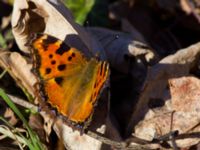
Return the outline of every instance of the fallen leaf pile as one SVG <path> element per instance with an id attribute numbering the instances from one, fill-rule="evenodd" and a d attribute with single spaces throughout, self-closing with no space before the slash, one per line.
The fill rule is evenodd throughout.
<path id="1" fill-rule="evenodd" d="M 37 112 L 26 114 L 31 127 L 39 136 L 45 148 L 50 149 L 92 150 L 109 149 L 198 149 L 200 140 L 200 21 L 200 0 L 182 0 L 178 1 L 168 0 L 120 0 L 104 4 L 102 0 L 100 7 L 106 6 L 108 23 L 103 27 L 99 27 L 91 25 L 82 26 L 76 23 L 70 10 L 61 2 L 57 0 L 15 0 L 8 14 L 0 15 L 1 22 L 0 23 L 0 63 L 1 71 L 5 70 L 9 73 L 0 78 L 0 88 L 5 89 L 12 101 L 21 108 L 25 108 Z M 30 56 L 30 50 L 26 43 L 32 33 L 43 33 L 51 35 L 59 39 L 83 52 L 85 56 L 89 58 L 97 56 L 101 59 L 109 62 L 111 71 L 109 83 L 109 88 L 102 93 L 89 127 L 83 134 L 67 124 L 59 117 L 54 117 L 47 111 L 43 110 L 39 110 L 36 88 L 37 78 L 32 72 L 32 67 L 33 63 Z M 0 98 L 1 115 L 8 121 L 10 125 L 17 127 L 20 133 L 26 134 L 22 124 L 16 117 L 8 106 Z M 0 147 L 5 148 L 10 141 L 1 133 L 9 133 L 14 141 L 11 145 L 14 149 L 18 144 L 24 149 L 24 143 L 20 144 L 19 137 L 14 138 L 14 131 L 7 127 L 3 120 L 0 124 L 0 139 L 3 143 Z M 0 3 L 0 10 L 4 5 L 9 6 L 11 2 L 4 1 Z M 89 22 L 92 17 L 91 24 L 96 21 L 90 13 L 87 18 Z M 92 10 L 96 10 L 98 8 L 95 4 Z"/>

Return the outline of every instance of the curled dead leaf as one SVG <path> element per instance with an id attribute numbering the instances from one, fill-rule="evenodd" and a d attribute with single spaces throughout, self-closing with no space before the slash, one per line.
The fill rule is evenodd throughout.
<path id="1" fill-rule="evenodd" d="M 93 39 L 92 35 L 88 34 L 85 30 L 73 21 L 71 14 L 67 8 L 59 1 L 55 0 L 50 1 L 44 0 L 36 1 L 38 0 L 33 0 L 29 1 L 25 0 L 21 1 L 22 0 L 16 0 L 14 3 L 14 9 L 12 17 L 12 28 L 14 36 L 18 45 L 20 49 L 29 54 L 29 48 L 26 46 L 27 40 L 31 33 L 45 33 L 56 37 L 59 39 L 64 41 L 70 45 L 78 49 L 83 52 L 86 56 L 90 57 L 95 54 L 99 52 L 101 59 L 105 59 L 106 57 L 104 54 L 103 49 L 99 43 Z"/>
<path id="2" fill-rule="evenodd" d="M 189 75 L 189 73 L 198 62 L 200 54 L 200 42 L 189 47 L 179 51 L 173 55 L 167 57 L 162 60 L 156 65 L 152 67 L 149 71 L 146 82 L 144 90 L 140 96 L 140 100 L 137 105 L 132 117 L 134 124 L 140 119 L 144 117 L 135 128 L 134 135 L 147 140 L 151 141 L 157 137 L 162 136 L 174 130 L 178 130 L 180 134 L 189 134 L 194 132 L 198 132 L 198 127 L 200 118 L 199 113 L 199 107 L 200 107 L 198 99 L 199 95 L 199 79 L 192 77 L 183 77 Z M 193 145 L 200 141 L 198 138 L 193 138 L 193 140 L 190 138 L 180 138 L 176 137 L 176 142 L 179 147 L 185 147 Z M 168 85 L 168 79 L 170 83 L 170 90 L 169 92 Z M 170 92 L 171 90 L 171 98 L 170 96 Z"/>
<path id="3" fill-rule="evenodd" d="M 89 30 L 103 46 L 104 47 L 107 58 L 111 66 L 115 69 L 123 73 L 127 73 L 132 71 L 130 70 L 134 69 L 129 60 L 132 57 L 141 61 L 141 63 L 148 64 L 146 65 L 151 65 L 157 62 L 158 61 L 158 57 L 156 53 L 150 48 L 145 44 L 136 40 L 135 41 L 135 37 L 132 37 L 131 34 L 121 32 L 113 31 L 108 29 L 102 28 L 96 28 L 92 27 L 94 28 L 88 28 L 88 32 Z M 132 73 L 133 75 L 134 77 L 134 73 Z"/>

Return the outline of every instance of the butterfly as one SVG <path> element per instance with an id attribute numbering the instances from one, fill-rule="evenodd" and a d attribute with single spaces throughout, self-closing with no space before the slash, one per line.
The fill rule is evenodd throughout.
<path id="1" fill-rule="evenodd" d="M 96 105 L 98 99 L 101 92 L 104 88 L 109 78 L 109 66 L 108 62 L 99 60 L 95 57 L 90 58 L 86 58 L 83 53 L 75 48 L 69 46 L 62 41 L 52 36 L 45 34 L 33 34 L 31 39 L 28 44 L 31 45 L 31 48 L 33 60 L 33 68 L 38 80 L 39 88 L 39 97 L 45 101 L 51 107 L 57 110 L 58 113 L 71 123 L 75 125 L 83 126 L 92 116 L 94 109 L 95 103 Z"/>

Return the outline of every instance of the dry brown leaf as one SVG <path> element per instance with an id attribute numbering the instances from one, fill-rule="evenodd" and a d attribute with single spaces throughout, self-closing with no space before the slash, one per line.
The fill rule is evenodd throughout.
<path id="1" fill-rule="evenodd" d="M 198 43 L 186 48 L 179 51 L 173 55 L 168 56 L 163 59 L 157 64 L 151 68 L 150 68 L 148 72 L 146 81 L 144 85 L 144 89 L 141 94 L 139 100 L 137 104 L 133 110 L 133 112 L 130 123 L 127 130 L 130 133 L 132 129 L 147 113 L 149 109 L 149 103 L 161 103 L 167 99 L 166 93 L 167 95 L 167 89 L 168 79 L 175 77 L 186 76 L 194 65 L 197 62 L 200 55 L 200 43 Z"/>
<path id="2" fill-rule="evenodd" d="M 157 54 L 150 48 L 145 44 L 135 40 L 135 37 L 131 36 L 131 34 L 121 32 L 113 31 L 108 29 L 102 28 L 98 28 L 92 27 L 94 28 L 88 28 L 88 32 L 89 31 L 95 36 L 98 41 L 100 41 L 104 48 L 107 56 L 107 58 L 111 66 L 117 70 L 123 73 L 127 73 L 132 71 L 133 67 L 127 59 L 127 57 L 133 57 L 139 60 L 143 63 L 149 64 L 150 65 L 154 63 L 159 60 L 158 59 Z M 135 74 L 134 72 L 133 75 Z"/>
<path id="3" fill-rule="evenodd" d="M 56 125 L 55 123 L 54 128 L 58 136 L 65 141 L 65 147 L 74 150 L 79 150 L 77 149 L 88 150 L 99 150 L 101 147 L 102 143 L 99 141 L 93 138 L 92 138 L 85 134 L 81 136 L 80 137 L 80 132 L 76 131 L 73 131 L 73 129 L 65 125 L 64 127 L 63 124 L 61 120 L 57 119 L 56 121 Z"/>
<path id="4" fill-rule="evenodd" d="M 192 77 L 183 77 L 179 78 L 171 79 L 169 81 L 170 87 L 170 91 L 172 99 L 171 100 L 172 105 L 172 109 L 176 111 L 190 112 L 193 111 L 197 113 L 200 111 L 200 105 L 199 101 L 200 97 L 200 81 L 198 78 Z"/>
<path id="5" fill-rule="evenodd" d="M 84 54 L 90 57 L 91 56 L 90 52 L 94 56 L 99 50 L 102 51 L 102 47 L 92 36 L 93 33 L 97 38 L 107 50 L 106 53 L 110 62 L 112 66 L 118 69 L 122 72 L 128 72 L 131 70 L 134 75 L 135 73 L 130 67 L 128 63 L 124 58 L 125 55 L 130 55 L 130 57 L 135 57 L 139 59 L 142 56 L 147 63 L 151 64 L 151 61 L 156 59 L 154 52 L 145 45 L 139 42 L 134 41 L 128 34 L 124 34 L 117 32 L 109 32 L 110 37 L 106 34 L 102 34 L 108 32 L 101 32 L 101 37 L 104 36 L 103 40 L 99 40 L 96 33 L 100 33 L 101 29 L 99 29 L 91 34 L 84 31 L 84 29 L 73 22 L 70 12 L 61 4 L 57 1 L 53 0 L 50 2 L 43 0 L 39 1 L 33 0 L 28 1 L 24 0 L 23 1 L 16 0 L 14 4 L 14 9 L 13 13 L 12 22 L 13 32 L 18 45 L 24 52 L 28 52 L 28 48 L 23 45 L 27 42 L 27 37 L 32 33 L 38 32 L 42 32 L 53 35 L 79 49 L 84 52 Z M 61 128 L 61 127 L 56 127 L 56 122 L 53 129 L 57 131 L 58 136 L 62 137 L 60 134 L 64 132 L 60 131 L 63 128 L 69 128 L 69 131 L 63 133 L 65 137 L 62 138 L 67 140 L 68 136 L 72 138 L 73 136 L 69 134 L 71 129 L 65 125 Z M 64 141 L 65 146 L 72 147 L 77 146 L 77 143 L 71 143 L 71 144 L 66 141 Z M 93 149 L 98 149 L 102 142 L 97 142 L 97 145 L 93 145 Z M 78 139 L 83 139 L 86 143 L 87 146 L 87 141 L 91 141 L 85 137 L 79 136 Z M 113 132 L 118 139 L 121 139 L 115 129 Z M 119 39 L 113 40 L 112 42 L 113 36 L 115 39 L 115 35 L 120 35 Z M 30 78 L 20 75 L 25 81 Z M 97 54 L 102 54 L 101 58 L 104 59 L 104 55 L 102 52 Z M 32 85 L 32 83 L 27 83 L 28 85 Z M 77 138 L 76 133 L 74 136 Z M 46 130 L 50 131 L 49 128 Z M 20 68 L 16 70 L 21 70 Z"/>
<path id="6" fill-rule="evenodd" d="M 184 137 L 180 135 L 176 139 L 176 144 L 180 147 L 184 148 L 185 147 L 189 147 L 198 143 L 200 140 L 198 137 L 199 136 L 193 137 L 188 136 L 192 133 L 200 133 L 200 117 L 199 113 L 200 107 L 199 102 L 200 80 L 194 77 L 182 77 L 178 78 L 174 78 L 169 80 L 170 86 L 171 96 L 170 105 L 168 105 L 169 110 L 168 111 L 161 109 L 152 115 L 151 118 L 146 119 L 138 124 L 135 129 L 135 134 L 136 136 L 150 141 L 157 137 L 162 136 L 172 131 L 178 130 L 180 134 L 182 134 L 189 135 Z M 162 107 L 166 107 L 166 105 Z M 171 112 L 174 111 L 173 113 Z"/>
<path id="7" fill-rule="evenodd" d="M 180 3 L 181 8 L 188 14 L 190 14 L 192 12 L 191 8 L 188 4 L 188 1 L 186 0 L 181 0 Z"/>
<path id="8" fill-rule="evenodd" d="M 195 16 L 194 17 L 198 20 L 199 23 L 200 21 L 200 12 L 199 14 L 200 8 L 200 2 L 197 0 L 190 0 L 192 1 L 186 0 L 181 0 L 180 3 L 180 5 L 183 11 L 189 15 L 191 14 Z"/>
<path id="9" fill-rule="evenodd" d="M 2 18 L 2 23 L 0 29 L 1 27 L 1 31 L 2 30 L 9 26 L 10 24 L 11 19 L 11 15 L 7 16 Z"/>
<path id="10" fill-rule="evenodd" d="M 34 130 L 32 131 L 35 131 L 38 136 L 39 136 L 42 143 L 45 143 L 45 141 L 49 142 L 46 137 L 47 135 L 45 133 L 43 126 L 43 122 L 42 117 L 38 114 L 30 114 L 29 119 L 29 123 L 30 127 Z"/>
<path id="11" fill-rule="evenodd" d="M 142 84 L 143 80 L 145 77 L 146 70 L 148 65 L 151 65 L 155 63 L 158 59 L 156 54 L 146 45 L 140 42 L 136 41 L 134 37 L 127 33 L 124 33 L 102 28 L 88 28 L 88 32 L 89 30 L 102 44 L 105 50 L 110 66 L 119 72 L 126 75 L 129 74 L 132 76 L 133 80 L 128 81 L 128 86 L 121 82 L 123 84 L 127 93 L 125 97 L 120 97 L 122 98 L 118 101 L 124 101 L 122 102 L 117 104 L 115 108 L 118 113 L 120 117 L 121 115 L 124 119 L 123 115 L 129 116 L 127 115 L 123 112 L 131 112 L 131 110 L 129 111 L 130 105 L 133 101 L 134 94 L 135 92 L 136 94 L 134 85 L 139 85 L 137 88 L 139 89 Z M 111 128 L 115 130 L 114 132 L 115 136 L 112 135 L 113 134 L 107 133 L 111 135 L 110 138 L 112 139 L 116 136 L 116 140 L 120 141 L 120 139 L 119 134 L 116 134 L 116 130 L 117 129 Z M 119 76 L 114 76 L 112 71 L 113 74 L 112 79 L 116 79 L 116 82 L 121 81 L 117 78 L 120 78 L 120 74 Z M 113 126 L 117 126 L 118 122 L 114 121 L 113 122 Z M 130 90 L 126 90 L 129 86 L 134 88 Z M 123 92 L 117 89 L 116 89 L 115 93 Z M 125 120 L 126 123 L 126 118 Z"/>
<path id="12" fill-rule="evenodd" d="M 36 83 L 36 79 L 34 75 L 33 75 L 31 71 L 32 65 L 27 63 L 25 59 L 18 53 L 15 52 L 11 53 L 10 52 L 1 50 L 0 53 L 0 66 L 7 70 L 9 73 L 15 80 L 20 87 L 24 87 L 33 97 L 35 91 L 34 90 L 34 84 Z"/>
<path id="13" fill-rule="evenodd" d="M 0 109 L 1 107 L 0 112 L 0 116 L 3 116 L 10 124 L 14 126 L 18 121 L 18 120 L 14 114 L 14 113 L 7 105 L 3 100 L 2 101 L 0 97 Z M 4 124 L 6 123 L 1 120 L 0 121 L 0 124 Z"/>
<path id="14" fill-rule="evenodd" d="M 84 31 L 84 29 L 74 22 L 72 18 L 71 14 L 60 1 L 56 0 L 46 1 L 48 0 L 29 0 L 31 1 L 23 0 L 15 0 L 14 3 L 14 8 L 12 18 L 12 23 L 13 33 L 15 37 L 17 43 L 20 49 L 28 53 L 29 51 L 28 47 L 26 46 L 27 40 L 31 33 L 35 33 L 39 32 L 49 34 L 54 36 L 64 41 L 74 47 L 82 51 L 86 56 L 90 57 L 95 54 L 99 52 L 101 59 L 105 59 L 106 56 L 104 54 L 103 49 L 99 43 L 93 39 L 92 35 L 91 35 Z"/>
<path id="15" fill-rule="evenodd" d="M 19 53 L 13 52 L 12 54 L 11 52 L 8 60 L 10 70 L 11 68 L 12 75 L 13 73 L 18 82 L 21 82 L 22 86 L 20 87 L 24 87 L 33 97 L 35 91 L 34 86 L 35 82 L 36 84 L 36 79 L 34 75 L 33 75 L 31 71 L 32 65 L 33 64 L 28 64 L 24 57 L 22 57 Z"/>
<path id="16" fill-rule="evenodd" d="M 13 125 L 17 125 L 15 124 L 19 121 L 18 120 L 15 116 L 13 111 L 9 108 L 6 108 L 5 115 L 4 113 L 4 118 L 8 119 L 8 121 L 11 125 L 15 126 Z"/>
<path id="17" fill-rule="evenodd" d="M 179 134 L 188 134 L 188 136 L 178 138 L 179 136 L 177 137 L 176 142 L 177 145 L 182 148 L 187 147 L 194 145 L 198 143 L 200 139 L 199 140 L 198 136 L 189 138 L 190 137 L 189 134 L 193 132 L 199 132 L 199 128 L 191 131 L 194 127 L 195 126 L 199 124 L 199 117 L 197 113 L 189 112 L 191 113 L 177 112 L 173 113 L 173 117 L 172 114 L 172 112 L 167 112 L 169 113 L 163 113 L 159 116 L 157 116 L 157 115 L 150 119 L 145 120 L 137 125 L 135 130 L 135 134 L 134 135 L 140 138 L 145 139 L 150 141 L 159 137 L 167 134 L 171 132 L 172 131 L 178 130 L 179 132 Z M 172 117 L 173 119 L 172 124 L 171 121 Z M 171 143 L 171 141 L 169 141 L 167 142 Z M 172 126 L 172 130 L 171 128 Z"/>
<path id="18" fill-rule="evenodd" d="M 170 79 L 172 78 L 176 78 L 184 76 L 188 76 L 190 71 L 193 67 L 198 61 L 200 54 L 200 42 L 187 48 L 181 50 L 174 54 L 175 55 L 168 56 L 162 60 L 156 65 L 152 67 L 149 71 L 143 93 L 142 93 L 139 101 L 133 114 L 132 118 L 133 124 L 137 124 L 137 120 L 138 121 L 144 117 L 136 127 L 135 125 L 135 131 L 134 135 L 143 139 L 149 140 L 150 141 L 156 137 L 164 135 L 168 133 L 172 130 L 177 130 L 181 133 L 187 133 L 193 131 L 198 131 L 196 127 L 199 123 L 200 119 L 198 113 L 199 107 L 198 100 L 198 96 L 199 80 L 195 78 L 189 77 L 185 77 L 178 79 Z M 177 141 L 178 146 L 182 147 L 189 146 L 196 144 L 199 140 L 196 138 L 192 139 L 183 138 Z M 169 78 L 171 85 L 172 99 L 170 102 L 170 94 L 168 88 L 168 82 Z M 151 103 L 154 107 L 150 107 Z M 158 106 L 154 106 L 155 103 Z M 176 111 L 173 113 L 171 112 Z"/>

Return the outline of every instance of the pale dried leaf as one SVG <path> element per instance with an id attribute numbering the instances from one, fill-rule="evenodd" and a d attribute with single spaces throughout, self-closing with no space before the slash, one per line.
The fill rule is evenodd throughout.
<path id="1" fill-rule="evenodd" d="M 9 57 L 9 65 L 11 70 L 14 75 L 23 86 L 21 87 L 23 87 L 32 95 L 34 95 L 34 84 L 36 83 L 36 79 L 32 72 L 31 73 L 32 64 L 28 64 L 24 57 L 22 57 L 19 53 L 13 52 L 15 53 L 11 53 Z"/>
<path id="2" fill-rule="evenodd" d="M 33 129 L 40 138 L 41 142 L 44 143 L 45 141 L 49 142 L 46 137 L 48 136 L 46 135 L 43 127 L 43 120 L 41 116 L 42 115 L 36 114 L 30 114 L 29 119 L 29 124 L 32 129 Z"/>
<path id="3" fill-rule="evenodd" d="M 5 115 L 4 113 L 4 118 L 8 119 L 8 121 L 11 125 L 15 126 L 13 125 L 17 125 L 15 124 L 19 121 L 18 120 L 15 116 L 13 111 L 9 108 L 6 108 Z"/>
<path id="4" fill-rule="evenodd" d="M 199 101 L 200 97 L 200 81 L 198 78 L 192 77 L 180 77 L 182 78 L 177 78 L 171 79 L 169 80 L 171 96 L 172 97 L 171 101 L 172 105 L 172 109 L 176 111 L 191 112 L 193 111 L 197 113 L 200 111 L 200 105 Z"/>
<path id="5" fill-rule="evenodd" d="M 198 20 L 196 21 L 200 22 L 200 16 L 199 12 L 200 8 L 200 2 L 197 0 L 191 0 L 193 1 L 187 0 L 181 0 L 180 3 L 180 5 L 183 11 L 189 15 L 192 15 Z"/>
<path id="6" fill-rule="evenodd" d="M 7 70 L 11 76 L 15 79 L 20 87 L 24 87 L 33 97 L 35 91 L 34 90 L 34 84 L 36 83 L 36 79 L 34 75 L 33 75 L 31 71 L 32 65 L 27 63 L 24 57 L 23 58 L 20 54 L 15 52 L 11 53 L 4 51 L 0 51 L 0 66 Z"/>
<path id="7" fill-rule="evenodd" d="M 41 111 L 40 113 L 44 120 L 44 124 L 43 127 L 46 134 L 46 141 L 49 141 L 49 137 L 51 132 L 52 132 L 52 127 L 54 123 L 55 120 L 50 116 L 52 115 L 45 113 L 47 112 Z"/>
<path id="8" fill-rule="evenodd" d="M 132 131 L 134 126 L 146 115 L 149 110 L 149 106 L 148 105 L 153 101 L 151 100 L 155 100 L 154 104 L 155 103 L 160 103 L 160 100 L 163 101 L 167 100 L 167 94 L 168 92 L 167 87 L 168 83 L 168 79 L 175 77 L 185 76 L 188 75 L 188 74 L 190 70 L 198 60 L 200 55 L 200 43 L 198 43 L 186 48 L 179 51 L 173 55 L 168 56 L 160 61 L 160 62 L 151 68 L 149 70 L 147 76 L 146 82 L 144 85 L 144 89 L 142 93 L 138 102 L 133 110 L 133 112 L 130 123 L 127 129 L 127 133 Z"/>
<path id="9" fill-rule="evenodd" d="M 17 143 L 15 144 L 19 144 L 17 145 L 21 147 L 24 147 L 22 146 L 27 144 L 27 141 L 23 140 L 25 139 L 23 138 L 22 137 L 17 135 L 15 132 L 22 132 L 22 133 L 27 131 L 23 130 L 25 129 L 15 128 L 15 131 L 10 129 L 6 126 L 2 125 L 0 125 L 0 133 L 4 135 L 6 135 L 6 137 L 8 137 L 12 139 Z"/>
<path id="10" fill-rule="evenodd" d="M 69 11 L 60 1 L 54 0 L 49 1 L 45 0 L 29 0 L 31 1 L 23 0 L 16 0 L 14 3 L 14 9 L 12 17 L 12 26 L 14 35 L 19 48 L 25 52 L 29 52 L 28 47 L 24 45 L 27 43 L 27 39 L 30 35 L 32 33 L 42 32 L 47 34 L 52 35 L 64 41 L 74 47 L 75 47 L 84 52 L 85 55 L 89 57 L 94 56 L 97 52 L 101 51 L 99 54 L 102 59 L 105 59 L 106 56 L 104 54 L 103 49 L 99 43 L 93 39 L 92 35 L 91 35 L 84 31 L 84 29 L 74 22 L 72 19 L 71 13 Z"/>
<path id="11" fill-rule="evenodd" d="M 141 57 L 142 59 L 146 61 L 144 63 L 150 64 L 155 63 L 158 59 L 157 54 L 145 44 L 135 40 L 135 37 L 132 37 L 131 34 L 120 32 L 109 30 L 109 29 L 93 27 L 94 28 L 88 28 L 88 32 L 89 30 L 94 36 L 95 34 L 96 39 L 100 41 L 104 48 L 109 62 L 112 67 L 119 71 L 123 73 L 127 73 L 131 71 L 133 66 L 130 65 L 130 61 L 127 60 L 127 57 L 133 57 L 142 61 Z"/>
<path id="12" fill-rule="evenodd" d="M 77 149 L 88 150 L 100 150 L 102 143 L 99 141 L 93 138 L 92 138 L 85 134 L 81 135 L 80 136 L 80 132 L 76 131 L 73 131 L 73 129 L 63 124 L 61 120 L 57 119 L 56 122 L 55 126 L 54 124 L 54 129 L 59 137 L 65 141 L 65 145 L 66 149 L 67 147 L 73 150 L 79 150 Z"/>
<path id="13" fill-rule="evenodd" d="M 0 29 L 1 27 L 1 31 L 2 30 L 9 26 L 10 24 L 11 19 L 11 15 L 7 16 L 2 18 L 2 23 Z"/>
<path id="14" fill-rule="evenodd" d="M 199 101 L 199 96 L 200 80 L 194 77 L 181 77 L 184 76 L 188 76 L 190 71 L 197 62 L 200 55 L 200 43 L 198 43 L 185 49 L 179 51 L 175 54 L 167 57 L 160 61 L 160 63 L 154 66 L 149 72 L 144 92 L 140 98 L 144 102 L 139 104 L 137 109 L 143 110 L 139 112 L 144 114 L 144 120 L 140 121 L 140 123 L 135 127 L 135 131 L 134 135 L 143 139 L 149 140 L 150 141 L 157 137 L 162 136 L 172 131 L 178 130 L 180 134 L 187 134 L 200 131 L 199 129 L 200 119 L 199 112 L 200 108 Z M 197 137 L 189 138 L 189 136 L 186 138 L 179 138 L 175 141 L 179 147 L 188 147 L 198 143 L 200 139 Z M 149 105 L 152 99 L 156 99 L 155 103 L 159 103 L 162 101 L 166 104 L 156 108 L 149 109 Z M 168 84 L 168 79 L 170 84 L 171 100 L 169 95 Z M 137 117 L 134 121 L 135 121 L 138 119 Z M 140 115 L 138 111 L 138 115 Z"/>
<path id="15" fill-rule="evenodd" d="M 10 99 L 15 103 L 26 108 L 30 109 L 34 112 L 36 112 L 38 109 L 35 105 L 21 98 L 8 94 L 7 94 Z"/>
<path id="16" fill-rule="evenodd" d="M 180 0 L 180 5 L 183 11 L 184 11 L 188 14 L 190 14 L 192 12 L 191 8 L 188 4 L 188 1 L 186 0 Z"/>
<path id="17" fill-rule="evenodd" d="M 172 114 L 172 112 L 164 113 L 165 112 L 160 112 L 159 117 L 158 115 L 153 117 L 153 118 L 146 120 L 143 121 L 138 124 L 135 129 L 135 133 L 134 135 L 140 138 L 145 139 L 151 141 L 154 139 L 167 134 L 172 131 L 178 130 L 179 132 L 179 134 L 188 134 L 194 132 L 199 132 L 199 128 L 198 130 L 193 128 L 197 125 L 199 125 L 200 119 L 200 117 L 198 113 L 194 112 L 177 112 L 173 113 L 173 117 Z M 188 138 L 189 136 L 186 138 L 181 138 L 176 140 L 176 144 L 180 147 L 188 147 L 197 144 L 200 140 L 198 137 L 194 138 Z M 173 119 L 171 122 L 172 117 Z M 172 130 L 171 128 L 172 126 Z"/>

